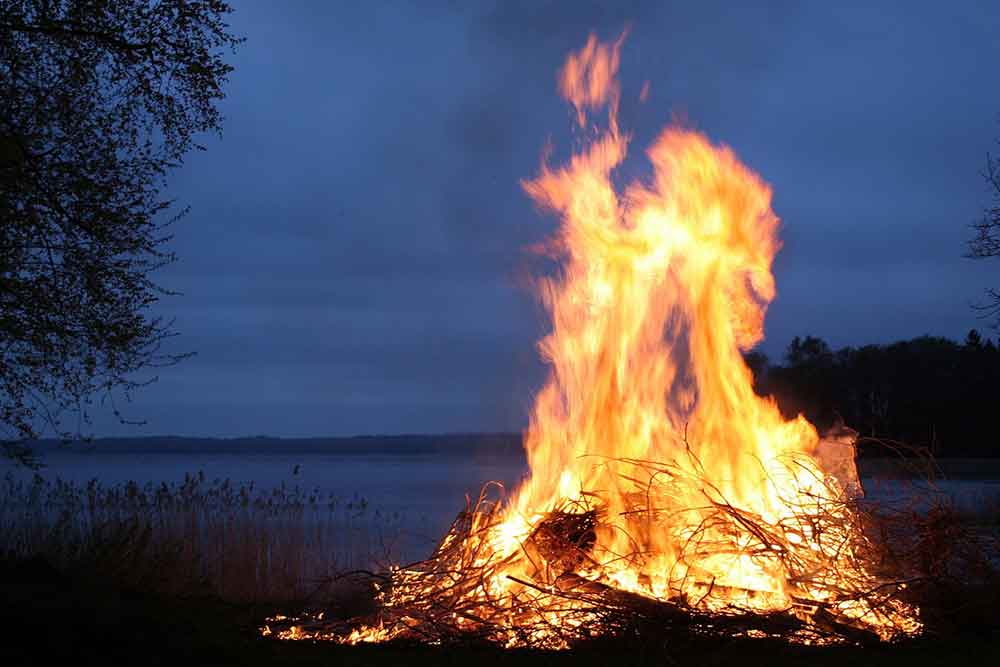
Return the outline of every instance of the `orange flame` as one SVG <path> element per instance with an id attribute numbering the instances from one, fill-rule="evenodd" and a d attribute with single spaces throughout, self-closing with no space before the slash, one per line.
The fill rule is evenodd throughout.
<path id="1" fill-rule="evenodd" d="M 654 177 L 616 192 L 611 174 L 626 158 L 628 139 L 617 126 L 619 41 L 603 46 L 592 36 L 581 51 L 570 55 L 559 77 L 559 92 L 576 107 L 578 125 L 586 127 L 590 110 L 608 106 L 608 124 L 566 166 L 543 169 L 524 189 L 542 207 L 558 215 L 562 223 L 548 247 L 561 261 L 561 273 L 541 282 L 540 297 L 551 315 L 552 329 L 539 346 L 552 371 L 536 401 L 525 438 L 530 475 L 500 511 L 470 508 L 424 565 L 392 571 L 392 586 L 380 596 L 390 622 L 359 629 L 341 640 L 353 643 L 404 636 L 429 616 L 458 630 L 474 628 L 507 645 L 566 646 L 557 628 L 581 628 L 594 619 L 584 606 L 560 598 L 558 604 L 544 603 L 564 583 L 616 590 L 711 612 L 789 612 L 809 622 L 818 611 L 887 638 L 920 631 L 915 611 L 887 593 L 873 602 L 870 592 L 884 589 L 865 561 L 866 539 L 849 501 L 858 488 L 852 445 L 822 439 L 803 417 L 785 421 L 772 399 L 757 396 L 742 353 L 762 340 L 766 307 L 776 294 L 771 264 L 780 246 L 770 188 L 729 150 L 688 129 L 666 128 L 648 151 Z M 546 547 L 546 525 L 564 533 L 560 549 Z M 428 603 L 436 594 L 448 600 Z"/>
<path id="2" fill-rule="evenodd" d="M 578 54 L 570 53 L 559 77 L 559 90 L 563 97 L 572 103 L 577 112 L 577 119 L 580 126 L 584 127 L 587 119 L 586 110 L 599 108 L 610 103 L 611 120 L 614 121 L 620 93 L 620 88 L 615 77 L 620 63 L 620 48 L 627 34 L 623 33 L 613 45 L 606 45 L 599 43 L 595 35 L 591 35 L 582 50 Z"/>
<path id="3" fill-rule="evenodd" d="M 751 374 L 740 354 L 762 340 L 765 309 L 775 292 L 771 263 L 780 245 L 776 238 L 778 220 L 770 208 L 771 190 L 726 147 L 715 147 L 701 134 L 678 129 L 666 129 L 648 152 L 656 174 L 650 184 L 633 183 L 620 198 L 611 183 L 611 172 L 626 156 L 627 141 L 614 125 L 618 48 L 596 47 L 593 37 L 582 52 L 569 58 L 560 89 L 578 108 L 611 99 L 611 128 L 561 170 L 547 169 L 524 186 L 536 202 L 560 215 L 563 222 L 555 246 L 565 262 L 562 277 L 543 283 L 542 298 L 552 314 L 553 332 L 540 343 L 543 355 L 552 365 L 552 376 L 538 398 L 525 442 L 532 476 L 518 494 L 515 511 L 529 515 L 547 510 L 584 490 L 599 490 L 611 518 L 629 511 L 636 486 L 623 480 L 617 463 L 624 460 L 670 462 L 714 487 L 691 489 L 690 497 L 675 498 L 678 508 L 695 508 L 720 498 L 772 520 L 780 519 L 785 506 L 772 464 L 794 454 L 804 455 L 807 466 L 820 438 L 803 418 L 786 423 L 772 401 L 754 394 Z M 658 526 L 640 539 L 644 547 L 661 555 L 657 570 L 665 575 L 657 588 L 687 574 L 675 568 L 696 566 L 718 582 L 751 589 L 783 590 L 778 573 L 747 572 L 732 558 L 713 555 L 700 563 L 675 563 L 676 539 L 699 513 L 682 512 L 676 532 Z M 598 546 L 610 554 L 631 553 L 636 535 L 613 524 L 598 537 Z"/>
<path id="4" fill-rule="evenodd" d="M 571 502 L 599 503 L 605 519 L 597 529 L 589 576 L 655 598 L 684 597 L 710 607 L 736 606 L 759 611 L 790 609 L 799 598 L 829 602 L 830 595 L 794 581 L 785 558 L 750 555 L 749 544 L 768 540 L 752 533 L 734 534 L 732 525 L 713 525 L 710 514 L 723 505 L 753 515 L 781 532 L 785 542 L 823 551 L 810 528 L 802 525 L 801 513 L 825 501 L 827 513 L 856 486 L 856 470 L 825 470 L 820 462 L 830 457 L 813 426 L 803 418 L 785 421 L 772 399 L 759 397 L 741 353 L 761 341 L 767 304 L 776 296 L 771 264 L 780 247 L 769 187 L 725 146 L 716 146 L 698 132 L 667 128 L 647 152 L 655 174 L 649 183 L 633 183 L 619 196 L 610 177 L 626 156 L 628 140 L 617 128 L 619 41 L 608 47 L 591 37 L 581 52 L 570 55 L 560 77 L 560 93 L 575 106 L 580 127 L 587 125 L 586 111 L 608 104 L 608 128 L 562 168 L 543 167 L 539 176 L 523 185 L 535 202 L 560 216 L 562 224 L 550 247 L 562 261 L 562 274 L 541 284 L 541 297 L 552 318 L 552 331 L 539 345 L 552 373 L 536 401 L 525 443 L 531 475 L 516 494 L 497 533 L 506 553 L 518 548 L 540 517 Z M 851 521 L 845 517 L 841 538 L 828 543 L 831 549 L 844 547 Z M 869 613 L 852 602 L 839 611 L 851 617 Z M 696 536 L 700 549 L 689 548 Z"/>

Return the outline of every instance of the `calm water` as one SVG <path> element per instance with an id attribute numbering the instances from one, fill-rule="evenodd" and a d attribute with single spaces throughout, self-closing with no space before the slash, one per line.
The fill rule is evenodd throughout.
<path id="1" fill-rule="evenodd" d="M 207 481 L 228 479 L 235 484 L 253 484 L 258 491 L 285 486 L 330 493 L 345 499 L 359 497 L 367 500 L 371 509 L 400 515 L 412 539 L 414 558 L 430 550 L 465 504 L 467 495 L 475 499 L 484 483 L 497 480 L 512 490 L 527 471 L 522 457 L 508 454 L 494 457 L 430 454 L 351 454 L 267 452 L 231 453 L 80 452 L 57 450 L 45 454 L 42 476 L 84 483 L 94 478 L 108 485 L 132 480 L 141 483 L 181 482 L 186 475 L 203 473 Z M 863 479 L 869 500 L 904 503 L 910 494 L 939 494 L 968 511 L 995 511 L 1000 508 L 1000 480 L 952 480 L 936 483 L 933 488 L 906 482 Z M 6 461 L 0 463 L 0 474 L 29 475 L 33 474 Z"/>
<path id="2" fill-rule="evenodd" d="M 203 454 L 92 452 L 56 451 L 46 453 L 43 460 L 45 467 L 37 473 L 48 479 L 58 478 L 83 484 L 95 478 L 104 484 L 181 482 L 188 475 L 203 473 L 207 482 L 229 479 L 234 485 L 254 483 L 255 489 L 262 491 L 281 486 L 298 487 L 306 491 L 318 490 L 322 495 L 333 494 L 344 499 L 361 498 L 367 500 L 370 512 L 399 513 L 409 535 L 410 555 L 420 557 L 440 539 L 458 512 L 465 508 L 467 495 L 475 500 L 485 482 L 497 481 L 512 490 L 527 471 L 522 458 L 514 456 L 464 458 L 459 456 L 362 454 L 212 453 Z M 8 473 L 27 477 L 36 474 L 5 461 L 0 464 L 0 476 Z"/>

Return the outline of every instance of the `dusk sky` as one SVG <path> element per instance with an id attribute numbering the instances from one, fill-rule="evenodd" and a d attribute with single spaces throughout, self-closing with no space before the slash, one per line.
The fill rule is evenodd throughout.
<path id="1" fill-rule="evenodd" d="M 125 415 L 149 421 L 144 427 L 119 427 L 105 410 L 94 413 L 97 435 L 301 436 L 520 430 L 545 374 L 535 344 L 548 325 L 525 280 L 538 267 L 525 248 L 550 234 L 558 221 L 536 209 L 519 184 L 537 173 L 544 145 L 551 140 L 556 160 L 573 146 L 572 113 L 555 91 L 555 76 L 569 51 L 580 48 L 591 31 L 607 41 L 632 26 L 621 52 L 622 124 L 635 134 L 628 169 L 641 174 L 643 150 L 675 116 L 731 148 L 772 186 L 784 245 L 775 263 L 778 296 L 770 307 L 762 350 L 777 361 L 793 336 L 813 334 L 836 346 L 882 343 L 927 334 L 962 339 L 970 328 L 989 329 L 972 308 L 989 285 L 1000 285 L 1000 262 L 964 259 L 971 225 L 991 199 L 981 173 L 1000 133 L 1000 2 L 916 3 L 781 3 L 647 2 L 344 3 L 236 1 L 232 24 L 248 41 L 233 57 L 223 139 L 210 138 L 172 177 L 168 195 L 193 209 L 174 229 L 178 262 L 158 274 L 161 284 L 184 294 L 163 300 L 158 312 L 176 319 L 176 348 L 198 353 L 137 394 Z M 638 103 L 644 81 L 651 85 L 647 102 Z"/>

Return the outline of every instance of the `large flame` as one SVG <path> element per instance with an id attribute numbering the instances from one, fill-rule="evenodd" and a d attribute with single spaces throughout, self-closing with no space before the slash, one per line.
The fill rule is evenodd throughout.
<path id="1" fill-rule="evenodd" d="M 805 419 L 784 420 L 772 400 L 758 397 L 741 353 L 762 340 L 765 309 L 776 293 L 770 266 L 779 246 L 770 188 L 726 147 L 714 146 L 700 133 L 674 128 L 666 129 L 647 152 L 655 172 L 651 183 L 633 183 L 619 196 L 610 175 L 625 157 L 628 138 L 619 132 L 616 121 L 618 45 L 603 47 L 592 37 L 583 51 L 570 57 L 559 84 L 585 124 L 586 109 L 609 101 L 609 128 L 563 168 L 547 169 L 524 186 L 537 203 L 557 213 L 563 222 L 551 247 L 564 260 L 562 275 L 542 283 L 542 297 L 552 316 L 553 329 L 540 346 L 553 371 L 537 400 L 525 442 L 531 474 L 511 507 L 511 513 L 526 518 L 551 510 L 584 491 L 597 492 L 609 519 L 598 532 L 596 551 L 606 553 L 605 573 L 622 584 L 643 576 L 652 592 L 713 582 L 736 590 L 774 593 L 764 604 L 768 607 L 787 604 L 788 586 L 782 569 L 749 562 L 737 552 L 710 553 L 694 561 L 681 557 L 682 547 L 704 519 L 699 509 L 723 501 L 760 516 L 772 524 L 799 511 L 803 494 L 826 494 L 824 474 L 816 467 L 817 432 Z M 656 482 L 655 471 L 641 464 L 622 474 L 623 461 L 672 466 L 671 477 L 686 474 L 700 483 L 672 488 L 670 502 L 676 515 L 645 530 L 627 520 L 643 487 Z M 636 553 L 636 543 L 655 557 L 637 569 L 634 559 L 615 559 L 616 555 Z M 789 478 L 789 457 L 795 457 L 802 474 Z"/>
<path id="2" fill-rule="evenodd" d="M 523 186 L 536 203 L 560 217 L 561 225 L 546 247 L 560 262 L 561 272 L 540 284 L 540 295 L 552 318 L 552 331 L 539 345 L 552 370 L 536 401 L 524 442 L 531 474 L 500 510 L 467 512 L 425 565 L 393 572 L 392 588 L 383 596 L 387 622 L 354 631 L 347 641 L 382 641 L 435 623 L 473 629 L 504 644 L 565 645 L 557 627 L 583 626 L 592 618 L 570 599 L 550 600 L 567 586 L 593 586 L 712 613 L 786 612 L 804 619 L 862 628 L 885 638 L 919 631 L 914 611 L 886 591 L 899 591 L 877 578 L 865 556 L 866 539 L 850 503 L 857 486 L 852 446 L 821 439 L 806 419 L 784 420 L 772 399 L 757 396 L 742 353 L 761 341 L 766 307 L 776 294 L 771 264 L 780 246 L 770 188 L 727 147 L 712 144 L 703 134 L 679 128 L 665 129 L 648 151 L 654 177 L 616 190 L 611 174 L 625 160 L 629 138 L 618 128 L 616 75 L 621 41 L 606 46 L 592 37 L 581 51 L 570 56 L 559 77 L 559 90 L 575 107 L 577 121 L 588 141 L 563 167 L 547 168 Z M 591 124 L 590 113 L 608 108 L 603 130 Z"/>

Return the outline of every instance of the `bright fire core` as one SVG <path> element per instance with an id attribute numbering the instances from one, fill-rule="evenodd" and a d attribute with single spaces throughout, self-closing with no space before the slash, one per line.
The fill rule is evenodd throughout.
<path id="1" fill-rule="evenodd" d="M 584 145 L 564 166 L 546 167 L 523 187 L 535 202 L 562 221 L 545 250 L 561 262 L 557 276 L 540 282 L 540 297 L 551 316 L 552 330 L 539 344 L 551 374 L 536 400 L 524 441 L 531 474 L 501 507 L 472 507 L 426 563 L 392 572 L 392 583 L 382 593 L 383 617 L 376 624 L 356 630 L 348 641 L 378 641 L 400 636 L 424 636 L 431 622 L 476 632 L 504 645 L 566 646 L 566 628 L 602 630 L 590 607 L 567 593 L 581 590 L 612 591 L 712 614 L 785 612 L 815 626 L 853 627 L 887 639 L 920 631 L 915 610 L 894 596 L 901 584 L 888 585 L 875 571 L 867 539 L 851 502 L 860 494 L 851 444 L 822 438 L 805 418 L 784 419 L 772 399 L 757 396 L 742 353 L 762 340 L 765 310 L 776 293 L 771 264 L 780 246 L 770 188 L 726 147 L 713 144 L 700 133 L 674 127 L 665 129 L 647 151 L 653 178 L 617 189 L 611 175 L 624 161 L 630 137 L 617 126 L 619 43 L 602 44 L 592 37 L 581 51 L 570 55 L 559 77 L 559 91 L 574 106 Z M 599 130 L 590 114 L 607 109 Z"/>

